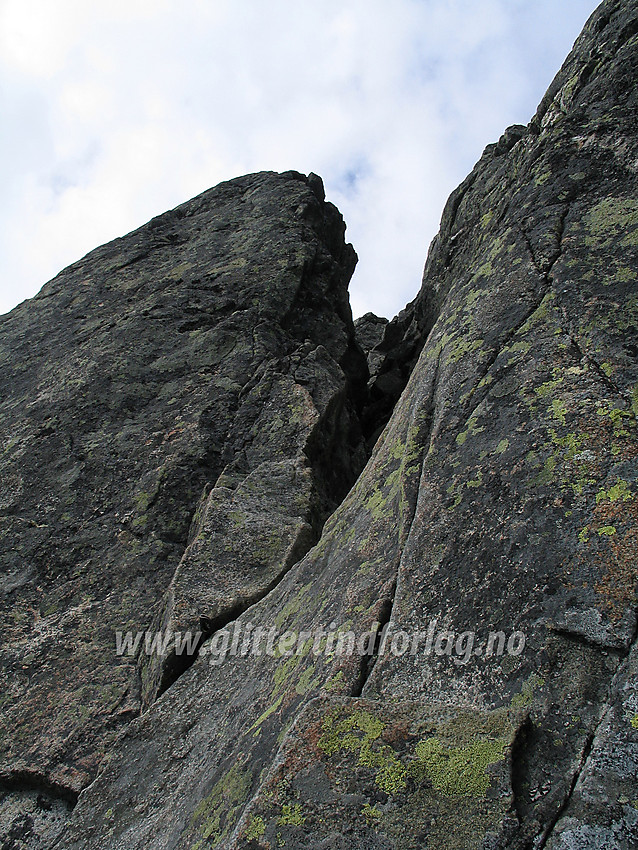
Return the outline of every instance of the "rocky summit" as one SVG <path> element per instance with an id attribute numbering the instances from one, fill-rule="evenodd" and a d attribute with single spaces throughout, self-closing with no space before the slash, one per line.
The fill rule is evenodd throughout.
<path id="1" fill-rule="evenodd" d="M 261 173 L 226 182 L 75 263 L 0 321 L 0 564 L 0 847 L 4 850 L 418 850 L 629 850 L 638 846 L 638 0 L 607 0 L 595 11 L 528 126 L 510 126 L 448 200 L 417 297 L 392 321 L 368 314 L 353 323 L 346 290 L 357 258 L 317 175 Z"/>

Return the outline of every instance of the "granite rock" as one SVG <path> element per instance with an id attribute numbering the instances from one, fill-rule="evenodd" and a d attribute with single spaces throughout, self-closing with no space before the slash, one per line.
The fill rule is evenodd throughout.
<path id="1" fill-rule="evenodd" d="M 198 253 L 169 213 L 165 243 L 143 255 L 153 224 L 71 269 L 0 325 L 12 334 L 2 356 L 13 371 L 0 422 L 11 437 L 3 479 L 3 522 L 11 540 L 19 530 L 29 545 L 3 571 L 8 616 L 30 611 L 39 588 L 67 587 L 59 570 L 45 585 L 45 554 L 82 564 L 79 598 L 61 602 L 50 641 L 33 613 L 9 626 L 24 642 L 5 665 L 17 729 L 7 750 L 17 771 L 28 755 L 46 781 L 82 791 L 54 850 L 267 850 L 271 848 L 553 850 L 636 846 L 638 724 L 636 686 L 638 495 L 638 1 L 607 0 L 594 13 L 528 126 L 509 127 L 450 198 L 428 257 L 419 295 L 391 323 L 368 315 L 352 326 L 345 289 L 354 256 L 343 242 L 343 226 L 314 175 L 256 175 L 226 184 L 177 210 L 210 203 L 230 209 L 215 262 L 226 272 L 204 322 L 211 343 L 176 349 L 157 333 L 157 361 L 183 365 L 164 397 L 154 385 L 161 442 L 134 412 L 149 404 L 136 357 L 147 337 L 134 322 L 135 346 L 122 339 L 99 369 L 65 355 L 75 330 L 93 358 L 102 350 L 94 335 L 96 289 L 57 338 L 42 323 L 82 297 L 86 269 L 113 257 L 117 287 L 108 306 L 125 311 L 111 327 L 126 328 L 126 281 L 135 273 L 130 309 L 137 315 L 144 291 L 179 323 L 191 303 L 184 281 L 205 279 L 207 248 Z M 59 715 L 18 667 L 42 644 L 58 670 L 62 634 L 85 634 L 86 663 L 64 673 L 80 689 L 114 680 L 113 656 L 98 652 L 125 613 L 133 630 L 143 621 L 165 631 L 201 628 L 201 644 L 185 665 L 174 657 L 125 659 L 118 705 L 90 712 L 71 727 L 93 760 L 84 765 L 78 743 L 54 752 L 39 723 Z M 135 574 L 109 532 L 114 491 L 128 511 L 116 519 L 153 552 Z M 179 284 L 135 265 L 161 253 L 180 270 Z M 81 417 L 114 424 L 88 446 Z M 69 510 L 78 528 L 51 539 L 48 527 Z M 245 355 L 233 315 L 249 310 Z M 164 429 L 172 398 L 179 400 L 170 441 Z M 109 375 L 114 394 L 93 392 L 103 374 Z M 175 438 L 183 448 L 174 460 L 161 447 Z M 112 608 L 108 592 L 128 600 L 125 612 Z M 70 686 L 49 684 L 51 694 L 70 694 Z M 190 418 L 201 391 L 206 407 Z M 365 441 L 375 446 L 364 470 Z M 241 292 L 257 303 L 237 306 Z"/>
<path id="2" fill-rule="evenodd" d="M 317 540 L 326 517 L 342 499 L 366 460 L 356 407 L 369 375 L 355 337 L 346 288 L 357 258 L 344 239 L 345 226 L 335 207 L 324 202 L 321 180 L 292 173 L 250 175 L 219 186 L 91 254 L 58 275 L 34 298 L 0 319 L 0 360 L 2 364 L 0 529 L 2 534 L 0 782 L 19 794 L 39 792 L 54 783 L 71 801 L 93 778 L 103 758 L 127 724 L 195 659 L 198 645 L 209 632 L 263 595 Z M 190 653 L 145 654 L 145 636 L 133 655 L 117 652 L 116 633 L 156 632 L 160 627 L 191 635 Z"/>

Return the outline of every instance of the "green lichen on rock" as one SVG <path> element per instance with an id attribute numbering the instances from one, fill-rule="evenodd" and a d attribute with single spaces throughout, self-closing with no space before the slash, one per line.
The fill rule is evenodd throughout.
<path id="1" fill-rule="evenodd" d="M 481 338 L 472 340 L 466 337 L 463 337 L 449 350 L 448 357 L 451 362 L 456 364 L 463 359 L 466 355 L 481 351 L 484 345 L 484 340 Z"/>
<path id="2" fill-rule="evenodd" d="M 356 846 L 369 846 L 374 837 L 399 848 L 417 846 L 414 836 L 427 833 L 427 846 L 435 850 L 459 849 L 477 846 L 489 832 L 498 828 L 510 805 L 508 753 L 521 718 L 507 711 L 479 712 L 414 703 L 328 697 L 313 699 L 283 742 L 276 767 L 264 781 L 264 792 L 252 805 L 266 825 L 264 844 L 277 841 L 277 829 L 286 826 L 303 830 L 304 840 L 309 847 L 347 822 Z M 282 829 L 279 838 L 289 846 L 299 846 L 294 835 Z M 310 788 L 322 789 L 318 794 Z"/>
<path id="3" fill-rule="evenodd" d="M 195 828 L 200 839 L 192 846 L 192 850 L 199 850 L 203 847 L 214 848 L 226 837 L 230 834 L 238 819 L 241 809 L 247 799 L 251 783 L 251 772 L 236 763 L 214 786 L 210 793 L 199 804 L 195 809 L 191 818 L 191 829 Z"/>
<path id="4" fill-rule="evenodd" d="M 328 755 L 332 755 L 343 749 L 351 751 L 361 751 L 364 747 L 369 748 L 370 744 L 379 738 L 383 730 L 383 724 L 370 713 L 363 710 L 353 710 L 344 717 L 338 720 L 340 713 L 337 708 L 327 715 L 322 724 L 322 735 L 318 742 L 319 748 Z"/>
<path id="5" fill-rule="evenodd" d="M 374 519 L 378 519 L 383 516 L 386 500 L 380 488 L 376 487 L 368 499 L 365 505 L 367 509 L 371 514 Z"/>
<path id="6" fill-rule="evenodd" d="M 307 596 L 311 590 L 312 585 L 308 583 L 302 586 L 295 594 L 282 608 L 275 618 L 275 625 L 278 629 L 284 624 L 290 625 L 294 621 L 294 617 L 299 613 L 305 603 Z"/>
<path id="7" fill-rule="evenodd" d="M 325 690 L 329 692 L 339 690 L 344 682 L 345 678 L 343 670 L 340 670 L 326 682 L 324 686 Z"/>
<path id="8" fill-rule="evenodd" d="M 327 716 L 322 725 L 323 733 L 318 742 L 318 747 L 329 756 L 344 750 L 357 754 L 356 764 L 375 770 L 374 781 L 381 790 L 389 794 L 396 794 L 406 787 L 407 770 L 401 762 L 392 747 L 378 742 L 384 728 L 383 723 L 366 710 L 354 710 L 339 720 L 333 713 Z"/>
<path id="9" fill-rule="evenodd" d="M 604 248 L 611 246 L 615 239 L 620 239 L 624 246 L 638 246 L 638 201 L 632 198 L 610 197 L 601 201 L 593 207 L 585 218 L 585 223 L 591 235 L 585 239 L 587 245 Z"/>
<path id="10" fill-rule="evenodd" d="M 490 729 L 475 723 L 470 716 L 459 715 L 454 722 L 440 725 L 441 736 L 435 735 L 417 743 L 414 749 L 414 761 L 406 763 L 392 746 L 381 740 L 385 727 L 384 723 L 368 711 L 354 708 L 344 714 L 338 710 L 331 711 L 322 722 L 322 733 L 317 746 L 328 756 L 350 751 L 356 756 L 355 764 L 374 769 L 374 782 L 380 790 L 394 796 L 406 788 L 408 777 L 419 778 L 424 772 L 435 790 L 447 795 L 478 797 L 484 794 L 489 786 L 490 778 L 486 768 L 502 760 L 510 744 L 510 738 L 491 733 Z M 508 728 L 508 722 L 499 716 L 492 731 Z"/>
<path id="11" fill-rule="evenodd" d="M 415 754 L 419 764 L 423 766 L 435 790 L 448 796 L 460 796 L 479 797 L 485 794 L 490 785 L 489 766 L 503 759 L 509 743 L 506 739 L 486 740 L 479 740 L 463 747 L 450 748 L 443 745 L 438 737 L 433 737 L 419 743 L 416 747 Z"/>
<path id="12" fill-rule="evenodd" d="M 295 691 L 300 695 L 302 695 L 313 689 L 321 683 L 320 677 L 315 676 L 315 665 L 309 665 L 300 676 L 295 685 Z"/>
<path id="13" fill-rule="evenodd" d="M 279 709 L 283 700 L 283 693 L 260 715 L 248 729 L 249 732 L 255 730 L 258 732 L 262 724 Z"/>
<path id="14" fill-rule="evenodd" d="M 302 813 L 302 808 L 300 804 L 284 804 L 282 807 L 281 814 L 278 819 L 278 823 L 281 825 L 302 826 L 306 819 Z"/>
<path id="15" fill-rule="evenodd" d="M 626 481 L 619 479 L 616 484 L 613 485 L 606 490 L 600 490 L 596 495 L 596 504 L 606 500 L 613 502 L 620 500 L 624 502 L 629 501 L 634 498 L 634 494 Z"/>
<path id="16" fill-rule="evenodd" d="M 378 752 L 373 754 L 374 758 L 371 762 L 379 768 L 375 776 L 375 782 L 380 790 L 390 795 L 395 795 L 406 788 L 408 772 L 406 768 L 397 757 L 391 747 L 384 747 Z"/>
<path id="17" fill-rule="evenodd" d="M 468 420 L 465 429 L 457 435 L 456 440 L 457 445 L 461 446 L 464 445 L 468 438 L 484 431 L 485 429 L 485 425 L 478 425 L 478 414 L 474 414 Z"/>
<path id="18" fill-rule="evenodd" d="M 246 841 L 259 840 L 264 833 L 266 828 L 263 819 L 259 816 L 252 816 L 246 829 L 243 835 Z"/>
<path id="19" fill-rule="evenodd" d="M 365 819 L 368 825 L 375 825 L 382 816 L 382 812 L 375 806 L 370 804 L 371 803 L 367 803 L 362 807 L 361 813 Z"/>
<path id="20" fill-rule="evenodd" d="M 514 695 L 511 701 L 511 708 L 516 709 L 526 708 L 531 705 L 534 697 L 535 692 L 545 684 L 545 680 L 536 674 L 532 674 L 523 684 L 520 692 Z"/>

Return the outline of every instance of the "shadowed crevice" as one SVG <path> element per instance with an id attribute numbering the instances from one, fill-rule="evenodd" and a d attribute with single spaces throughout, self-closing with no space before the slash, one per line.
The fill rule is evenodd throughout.
<path id="1" fill-rule="evenodd" d="M 60 800 L 67 804 L 70 812 L 75 806 L 80 793 L 68 786 L 52 780 L 40 772 L 24 769 L 13 771 L 7 774 L 0 774 L 0 794 L 23 792 L 35 792 L 55 800 Z"/>
<path id="2" fill-rule="evenodd" d="M 360 697 L 365 686 L 374 668 L 380 652 L 390 620 L 393 608 L 396 589 L 396 581 L 392 588 L 390 597 L 384 600 L 381 604 L 378 620 L 376 624 L 376 630 L 372 653 L 368 655 L 362 655 L 360 661 L 360 668 L 358 677 L 353 686 L 350 695 L 353 697 Z"/>

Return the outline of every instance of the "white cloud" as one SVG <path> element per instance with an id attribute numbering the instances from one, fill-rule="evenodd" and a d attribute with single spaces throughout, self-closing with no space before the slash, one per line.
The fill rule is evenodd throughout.
<path id="1" fill-rule="evenodd" d="M 180 0 L 113 0 L 100 5 L 77 0 L 0 0 L 0 96 L 4 119 L 0 148 L 0 177 L 4 188 L 0 205 L 0 312 L 35 292 L 45 280 L 89 250 L 224 179 L 260 169 L 314 171 L 323 175 L 328 195 L 342 210 L 361 261 L 351 287 L 354 314 L 370 310 L 392 316 L 417 293 L 426 252 L 448 194 L 470 169 L 484 147 L 510 123 L 526 122 L 594 5 L 593 0 L 563 0 L 559 7 L 546 0 L 329 0 L 313 5 L 290 0 Z"/>

